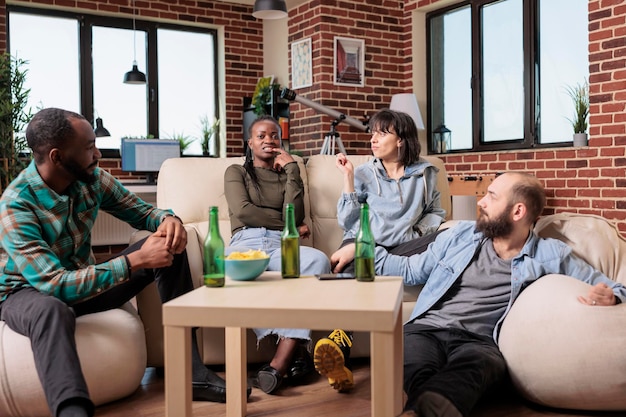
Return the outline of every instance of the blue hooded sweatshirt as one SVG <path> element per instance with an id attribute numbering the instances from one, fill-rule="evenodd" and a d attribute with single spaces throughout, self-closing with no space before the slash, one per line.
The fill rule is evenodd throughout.
<path id="1" fill-rule="evenodd" d="M 354 238 L 358 232 L 359 224 L 360 202 L 367 202 L 370 209 L 370 224 L 377 245 L 392 247 L 436 231 L 445 218 L 446 212 L 440 205 L 440 193 L 436 188 L 438 168 L 421 158 L 415 163 L 405 168 L 404 175 L 396 180 L 389 177 L 380 159 L 375 158 L 355 168 L 354 177 L 355 193 L 342 193 L 337 206 L 338 223 L 344 231 L 344 240 Z"/>

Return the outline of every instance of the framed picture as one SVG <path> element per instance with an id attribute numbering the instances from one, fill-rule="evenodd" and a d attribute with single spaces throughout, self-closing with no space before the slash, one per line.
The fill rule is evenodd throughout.
<path id="1" fill-rule="evenodd" d="M 292 88 L 294 89 L 312 86 L 312 61 L 311 38 L 305 38 L 307 39 L 292 43 L 291 49 L 292 65 Z"/>
<path id="2" fill-rule="evenodd" d="M 343 85 L 364 86 L 364 51 L 365 45 L 363 40 L 339 37 L 334 37 L 334 85 Z"/>

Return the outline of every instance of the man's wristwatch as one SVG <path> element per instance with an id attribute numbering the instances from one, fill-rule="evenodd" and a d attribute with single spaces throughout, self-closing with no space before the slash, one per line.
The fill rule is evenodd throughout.
<path id="1" fill-rule="evenodd" d="M 169 217 L 173 217 L 177 219 L 181 224 L 183 223 L 181 219 L 177 216 L 173 214 L 167 213 L 161 217 L 160 222 L 159 224 L 163 223 L 166 218 Z"/>

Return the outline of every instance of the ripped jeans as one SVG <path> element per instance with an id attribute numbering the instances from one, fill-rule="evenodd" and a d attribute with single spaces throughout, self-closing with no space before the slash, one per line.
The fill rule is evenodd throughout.
<path id="1" fill-rule="evenodd" d="M 280 239 L 281 231 L 271 230 L 264 228 L 246 228 L 236 232 L 231 239 L 230 246 L 225 249 L 226 256 L 235 251 L 246 251 L 250 249 L 261 250 L 265 251 L 270 258 L 268 266 L 269 271 L 281 271 L 281 241 Z M 330 272 L 330 263 L 328 257 L 322 252 L 316 248 L 300 245 L 300 263 L 302 275 L 312 275 Z M 279 340 L 282 338 L 300 339 L 310 341 L 311 330 L 307 329 L 292 329 L 276 328 L 272 329 L 258 328 L 254 329 L 258 341 L 272 334 L 277 335 Z"/>

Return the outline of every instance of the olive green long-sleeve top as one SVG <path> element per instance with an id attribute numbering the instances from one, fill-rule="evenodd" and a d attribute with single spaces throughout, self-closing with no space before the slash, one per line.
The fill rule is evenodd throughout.
<path id="1" fill-rule="evenodd" d="M 225 170 L 224 181 L 225 196 L 229 207 L 229 213 L 232 235 L 245 227 L 252 228 L 262 227 L 272 230 L 282 230 L 284 226 L 283 212 L 284 205 L 288 203 L 294 203 L 296 222 L 297 226 L 302 224 L 304 219 L 304 186 L 297 162 L 290 162 L 282 170 L 278 171 L 270 169 L 255 167 L 255 171 L 258 179 L 258 191 L 243 166 L 239 165 L 231 165 Z"/>

